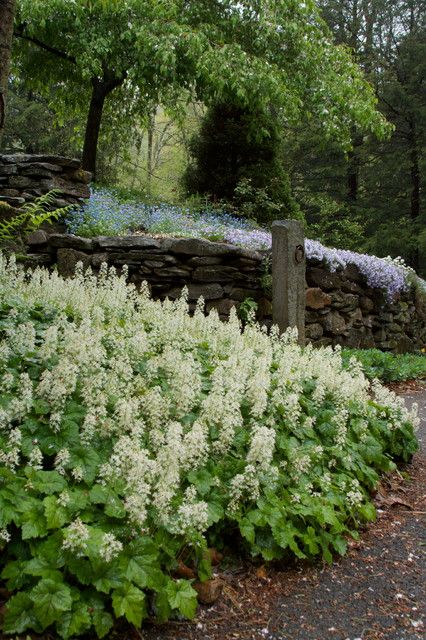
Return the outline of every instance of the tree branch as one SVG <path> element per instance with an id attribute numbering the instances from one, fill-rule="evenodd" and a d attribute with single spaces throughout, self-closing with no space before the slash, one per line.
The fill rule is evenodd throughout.
<path id="1" fill-rule="evenodd" d="M 30 42 L 34 44 L 40 48 L 54 55 L 70 62 L 73 64 L 76 64 L 76 58 L 68 54 L 67 53 L 45 43 L 38 39 L 38 38 L 25 35 L 23 26 L 21 25 L 15 29 L 14 34 L 15 36 Z"/>

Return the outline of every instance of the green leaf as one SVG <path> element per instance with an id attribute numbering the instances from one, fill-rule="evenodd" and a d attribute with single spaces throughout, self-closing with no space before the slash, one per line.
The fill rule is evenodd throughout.
<path id="1" fill-rule="evenodd" d="M 164 585 L 164 573 L 155 565 L 152 564 L 157 560 L 151 556 L 135 556 L 127 560 L 127 558 L 123 558 L 121 564 L 125 573 L 126 578 L 141 588 L 148 588 L 155 591 L 159 591 Z"/>
<path id="2" fill-rule="evenodd" d="M 224 510 L 222 506 L 217 502 L 208 502 L 208 524 L 210 525 L 219 522 L 224 516 Z"/>
<path id="3" fill-rule="evenodd" d="M 34 490 L 49 495 L 62 492 L 67 486 L 66 480 L 56 471 L 43 471 L 39 470 L 32 473 L 29 479 L 30 479 Z"/>
<path id="4" fill-rule="evenodd" d="M 109 593 L 113 589 L 121 587 L 123 583 L 123 575 L 115 563 L 105 563 L 104 561 L 96 560 L 92 560 L 93 573 L 92 582 L 93 586 L 99 591 L 103 593 Z"/>
<path id="5" fill-rule="evenodd" d="M 110 490 L 106 487 L 100 484 L 95 484 L 90 490 L 89 495 L 90 501 L 94 504 L 103 504 L 107 503 L 110 494 Z"/>
<path id="6" fill-rule="evenodd" d="M 122 502 L 117 495 L 112 492 L 111 491 L 110 496 L 105 508 L 105 513 L 109 516 L 120 519 L 124 518 L 126 515 L 126 511 Z"/>
<path id="7" fill-rule="evenodd" d="M 96 476 L 99 463 L 99 457 L 94 448 L 92 447 L 87 447 L 78 446 L 70 448 L 70 460 L 68 466 L 70 468 L 81 467 L 83 471 L 84 479 L 87 483 L 93 482 Z"/>
<path id="8" fill-rule="evenodd" d="M 343 538 L 340 536 L 338 536 L 333 539 L 332 543 L 334 548 L 339 554 L 343 556 L 346 553 L 347 549 L 347 541 Z"/>
<path id="9" fill-rule="evenodd" d="M 114 612 L 117 617 L 124 616 L 128 622 L 134 625 L 138 628 L 141 626 L 142 621 L 147 615 L 147 611 L 145 599 L 145 594 L 135 586 L 129 583 L 119 589 L 115 590 L 112 595 L 112 603 Z"/>
<path id="10" fill-rule="evenodd" d="M 170 616 L 172 610 L 169 601 L 168 595 L 165 589 L 155 594 L 154 605 L 154 610 L 157 618 L 160 622 L 164 622 L 168 620 Z"/>
<path id="11" fill-rule="evenodd" d="M 47 561 L 50 566 L 58 568 L 63 567 L 65 562 L 63 548 L 62 550 L 63 536 L 62 531 L 56 531 L 46 539 L 38 543 L 37 548 L 37 555 Z"/>
<path id="12" fill-rule="evenodd" d="M 42 503 L 40 503 L 38 507 L 34 507 L 22 515 L 22 538 L 25 540 L 33 538 L 44 537 L 47 533 L 46 520 L 44 516 Z"/>
<path id="13" fill-rule="evenodd" d="M 32 601 L 30 597 L 27 593 L 22 592 L 11 597 L 8 601 L 6 607 L 6 611 L 2 628 L 5 633 L 16 633 L 20 634 L 27 629 L 39 630 L 38 622 L 34 610 Z"/>
<path id="14" fill-rule="evenodd" d="M 69 499 L 67 503 L 67 508 L 71 513 L 75 513 L 83 510 L 87 507 L 89 500 L 88 492 L 85 490 L 76 488 L 68 491 Z"/>
<path id="15" fill-rule="evenodd" d="M 192 587 L 188 581 L 182 579 L 175 581 L 170 581 L 166 588 L 169 603 L 172 609 L 178 609 L 183 615 L 189 619 L 192 619 L 195 615 L 197 607 L 197 592 Z"/>
<path id="16" fill-rule="evenodd" d="M 18 517 L 18 513 L 15 507 L 3 498 L 0 495 L 0 528 L 5 528 L 14 520 Z"/>
<path id="17" fill-rule="evenodd" d="M 97 634 L 99 638 L 106 636 L 113 626 L 113 620 L 112 616 L 108 612 L 103 609 L 95 609 L 92 614 L 92 620 Z"/>
<path id="18" fill-rule="evenodd" d="M 253 524 L 246 519 L 244 519 L 239 521 L 239 527 L 241 534 L 250 544 L 254 544 L 255 540 L 255 529 Z"/>
<path id="19" fill-rule="evenodd" d="M 374 506 L 371 502 L 368 502 L 358 507 L 358 513 L 367 521 L 374 521 L 376 518 L 376 510 Z"/>
<path id="20" fill-rule="evenodd" d="M 80 635 L 91 627 L 92 622 L 88 607 L 86 603 L 78 600 L 73 606 L 71 611 L 67 611 L 62 614 L 60 619 L 56 624 L 56 630 L 61 637 L 67 639 L 76 635 Z"/>
<path id="21" fill-rule="evenodd" d="M 205 469 L 201 469 L 198 471 L 193 471 L 188 474 L 188 480 L 196 487 L 197 491 L 200 496 L 204 496 L 208 494 L 210 489 L 214 482 L 215 478 Z"/>
<path id="22" fill-rule="evenodd" d="M 94 572 L 90 561 L 84 558 L 78 558 L 71 555 L 67 558 L 67 569 L 84 585 L 89 585 L 93 583 L 94 577 Z"/>
<path id="23" fill-rule="evenodd" d="M 6 586 L 10 591 L 20 589 L 25 583 L 27 579 L 23 571 L 23 569 L 26 564 L 27 563 L 17 560 L 11 561 L 5 566 L 0 575 L 3 580 L 7 580 Z"/>
<path id="24" fill-rule="evenodd" d="M 333 558 L 329 548 L 328 543 L 323 541 L 321 544 L 323 554 L 323 558 L 328 564 L 332 564 L 333 560 Z"/>
<path id="25" fill-rule="evenodd" d="M 320 549 L 318 542 L 317 536 L 313 527 L 307 527 L 307 532 L 302 537 L 304 543 L 308 548 L 310 554 L 315 555 L 319 553 Z"/>
<path id="26" fill-rule="evenodd" d="M 51 409 L 49 403 L 43 399 L 37 398 L 33 401 L 33 408 L 36 415 L 45 415 L 49 414 Z"/>
<path id="27" fill-rule="evenodd" d="M 49 578 L 56 581 L 61 581 L 62 576 L 59 570 L 46 559 L 40 556 L 36 556 L 27 562 L 22 563 L 22 569 L 24 573 L 29 575 L 34 576 L 45 578 Z"/>
<path id="28" fill-rule="evenodd" d="M 45 518 L 46 516 L 47 528 L 50 529 L 57 529 L 62 527 L 65 523 L 69 521 L 67 510 L 63 506 L 58 503 L 58 499 L 54 496 L 49 496 L 43 499 Z"/>
<path id="29" fill-rule="evenodd" d="M 202 556 L 197 563 L 197 573 L 200 581 L 206 581 L 212 577 L 212 568 L 211 559 L 209 554 L 206 549 Z"/>
<path id="30" fill-rule="evenodd" d="M 70 588 L 62 583 L 49 579 L 42 579 L 32 590 L 29 594 L 34 605 L 34 610 L 40 623 L 44 629 L 54 622 L 60 620 L 64 611 L 70 611 L 72 607 L 72 600 Z"/>

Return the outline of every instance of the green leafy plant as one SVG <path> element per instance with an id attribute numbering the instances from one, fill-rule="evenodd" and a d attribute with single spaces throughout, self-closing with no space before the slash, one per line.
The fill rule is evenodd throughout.
<path id="1" fill-rule="evenodd" d="M 362 350 L 350 349 L 343 349 L 342 354 L 343 362 L 347 365 L 352 357 L 355 357 L 362 365 L 365 375 L 370 379 L 377 378 L 384 382 L 403 381 L 413 379 L 422 379 L 426 378 L 426 354 L 394 354 L 385 352 L 375 349 Z"/>
<path id="2" fill-rule="evenodd" d="M 60 192 L 57 190 L 51 190 L 50 192 L 37 198 L 32 202 L 25 203 L 18 211 L 20 212 L 6 220 L 0 220 L 0 244 L 21 241 L 27 235 L 38 228 L 44 223 L 50 223 L 71 210 L 72 205 L 55 209 L 51 208 Z"/>
<path id="3" fill-rule="evenodd" d="M 0 579 L 8 595 L 3 623 L 3 633 L 50 632 L 66 639 L 92 632 L 107 637 L 117 619 L 139 627 L 149 615 L 163 621 L 173 616 L 193 617 L 198 603 L 193 583 L 177 574 L 181 560 L 203 581 L 212 573 L 206 550 L 213 544 L 220 549 L 231 539 L 239 551 L 268 560 L 322 556 L 328 562 L 346 550 L 348 537 L 356 537 L 359 526 L 375 517 L 371 494 L 382 472 L 394 469 L 397 460 L 409 460 L 416 449 L 415 418 L 392 393 L 376 382 L 370 387 L 356 358 L 344 366 L 339 352 L 298 347 L 291 335 L 268 334 L 254 322 L 242 329 L 235 314 L 224 324 L 215 313 L 205 316 L 200 306 L 190 317 L 186 300 L 154 302 L 144 289 L 140 293 L 103 266 L 98 279 L 78 268 L 75 278 L 65 280 L 43 269 L 28 274 L 0 255 Z"/>
<path id="4" fill-rule="evenodd" d="M 244 322 L 254 321 L 255 316 L 256 312 L 258 308 L 258 304 L 254 299 L 250 297 L 246 297 L 240 304 L 238 308 L 238 317 Z"/>
<path id="5" fill-rule="evenodd" d="M 262 274 L 260 278 L 260 284 L 263 290 L 267 294 L 272 295 L 272 259 L 270 254 L 266 254 L 263 259 L 262 264 Z"/>

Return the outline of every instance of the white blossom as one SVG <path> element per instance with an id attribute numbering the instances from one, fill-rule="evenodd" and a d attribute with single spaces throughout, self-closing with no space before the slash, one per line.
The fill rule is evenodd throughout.
<path id="1" fill-rule="evenodd" d="M 108 563 L 117 556 L 121 552 L 123 548 L 123 544 L 111 533 L 105 533 L 102 540 L 99 550 L 99 554 L 103 560 Z"/>
<path id="2" fill-rule="evenodd" d="M 68 526 L 64 531 L 64 537 L 62 545 L 63 549 L 71 551 L 78 556 L 83 556 L 87 549 L 87 542 L 90 536 L 88 527 L 82 522 L 80 518 L 78 518 Z"/>

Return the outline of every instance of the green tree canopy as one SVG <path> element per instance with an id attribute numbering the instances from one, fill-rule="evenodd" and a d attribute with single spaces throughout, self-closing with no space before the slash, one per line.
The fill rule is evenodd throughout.
<path id="1" fill-rule="evenodd" d="M 208 196 L 214 201 L 224 201 L 236 205 L 240 213 L 246 214 L 262 223 L 269 223 L 281 215 L 288 217 L 298 217 L 301 213 L 291 195 L 290 183 L 281 160 L 282 137 L 276 115 L 271 110 L 263 111 L 236 106 L 229 102 L 221 103 L 209 107 L 203 120 L 199 133 L 193 137 L 189 145 L 189 149 L 192 161 L 187 168 L 184 177 L 184 184 L 188 193 Z"/>
<path id="2" fill-rule="evenodd" d="M 113 103 L 115 111 L 124 119 L 150 113 L 153 103 L 176 109 L 180 102 L 195 96 L 208 104 L 229 98 L 245 107 L 261 108 L 272 101 L 286 126 L 302 120 L 315 122 L 326 136 L 335 138 L 343 147 L 350 145 L 350 131 L 352 124 L 381 136 L 386 129 L 385 121 L 376 110 L 374 93 L 344 47 L 333 45 L 330 34 L 313 1 L 285 0 L 75 0 L 19 0 L 15 33 L 19 38 L 17 62 L 35 87 L 46 90 L 54 83 L 62 88 L 56 95 L 55 106 L 62 116 L 76 109 L 85 109 L 88 113 L 84 140 L 83 163 L 88 170 L 95 170 L 98 139 L 105 99 Z"/>
<path id="3" fill-rule="evenodd" d="M 381 255 L 401 256 L 420 273 L 426 274 L 426 215 L 424 194 L 426 186 L 426 113 L 425 90 L 426 56 L 426 5 L 422 0 L 317 0 L 337 41 L 350 47 L 353 57 L 367 73 L 379 100 L 378 107 L 395 129 L 392 136 L 379 142 L 354 126 L 353 133 L 353 149 L 347 154 L 335 144 L 325 142 L 316 130 L 303 123 L 285 132 L 286 155 L 283 159 L 290 174 L 295 193 L 310 226 L 310 233 L 327 243 Z"/>

